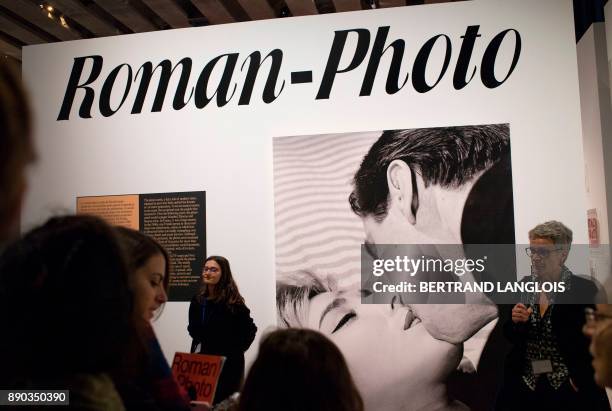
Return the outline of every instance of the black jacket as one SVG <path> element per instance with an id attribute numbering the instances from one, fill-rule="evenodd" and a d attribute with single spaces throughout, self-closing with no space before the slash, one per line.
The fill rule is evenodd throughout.
<path id="1" fill-rule="evenodd" d="M 604 389 L 598 388 L 594 381 L 594 370 L 591 363 L 592 359 L 589 350 L 590 339 L 583 334 L 582 329 L 585 323 L 585 308 L 589 307 L 594 308 L 594 304 L 586 303 L 590 301 L 595 302 L 597 288 L 593 282 L 577 276 L 571 275 L 571 287 L 568 292 L 559 294 L 557 298 L 551 320 L 553 333 L 556 337 L 560 351 L 565 361 L 569 371 L 569 375 L 585 403 L 586 409 L 595 410 L 610 410 Z M 511 311 L 514 305 L 506 305 L 504 309 L 508 311 L 501 317 L 506 319 L 504 325 L 504 334 L 513 346 L 506 360 L 504 378 L 506 384 L 511 384 L 521 378 L 526 355 L 528 327 L 526 322 L 515 324 L 511 318 Z"/>
<path id="2" fill-rule="evenodd" d="M 220 402 L 228 396 L 239 390 L 244 371 L 244 352 L 249 348 L 255 337 L 257 329 L 250 315 L 250 310 L 243 304 L 236 304 L 229 306 L 225 304 L 207 301 L 204 310 L 204 319 L 202 315 L 202 306 L 195 297 L 190 302 L 188 332 L 193 339 L 192 352 L 197 343 L 202 343 L 199 353 L 226 357 L 215 395 L 215 403 Z"/>

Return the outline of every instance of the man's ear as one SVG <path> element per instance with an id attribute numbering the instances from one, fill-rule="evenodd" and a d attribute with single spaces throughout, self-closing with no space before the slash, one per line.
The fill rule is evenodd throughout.
<path id="1" fill-rule="evenodd" d="M 391 207 L 397 207 L 410 224 L 416 224 L 416 211 L 418 207 L 418 200 L 417 204 L 413 204 L 414 194 L 418 192 L 417 187 L 413 187 L 413 182 L 417 182 L 412 174 L 413 172 L 409 166 L 402 160 L 393 160 L 389 165 L 387 169 L 387 180 L 391 204 Z"/>

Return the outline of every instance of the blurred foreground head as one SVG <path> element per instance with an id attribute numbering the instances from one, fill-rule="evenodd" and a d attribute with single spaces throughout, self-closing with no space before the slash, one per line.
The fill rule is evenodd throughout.
<path id="1" fill-rule="evenodd" d="M 593 362 L 592 362 L 595 372 L 595 380 L 600 386 L 605 387 L 612 388 L 612 324 L 609 324 L 593 336 L 590 349 L 593 356 Z"/>
<path id="2" fill-rule="evenodd" d="M 34 229 L 8 248 L 0 261 L 0 327 L 7 332 L 0 341 L 0 382 L 18 383 L 22 381 L 53 379 L 84 373 L 104 373 L 118 366 L 133 331 L 131 319 L 132 299 L 128 289 L 128 269 L 113 229 L 101 220 L 90 216 L 53 217 L 40 227 Z"/>
<path id="3" fill-rule="evenodd" d="M 3 59 L 0 63 L 0 193 L 0 243 L 14 232 L 26 187 L 25 167 L 35 159 L 35 152 L 31 136 L 31 117 L 29 105 L 16 70 L 11 64 Z"/>
<path id="4" fill-rule="evenodd" d="M 268 334 L 260 344 L 258 356 L 252 366 L 246 379 L 240 399 L 240 411 L 247 411 L 282 411 L 363 411 L 363 401 L 354 383 L 344 358 L 334 343 L 322 334 L 313 330 L 305 329 L 281 329 Z"/>

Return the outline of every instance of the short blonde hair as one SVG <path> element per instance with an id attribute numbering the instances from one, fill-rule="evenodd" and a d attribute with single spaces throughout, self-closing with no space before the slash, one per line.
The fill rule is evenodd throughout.
<path id="1" fill-rule="evenodd" d="M 569 250 L 573 239 L 573 235 L 572 230 L 559 221 L 551 220 L 538 225 L 529 231 L 528 235 L 530 240 L 537 239 L 549 239 L 556 245 L 561 245 L 565 250 Z"/>

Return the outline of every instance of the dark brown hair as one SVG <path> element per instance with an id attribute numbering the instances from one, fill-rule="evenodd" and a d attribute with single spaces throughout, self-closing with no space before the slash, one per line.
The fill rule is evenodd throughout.
<path id="1" fill-rule="evenodd" d="M 241 295 L 232 274 L 229 262 L 225 257 L 219 256 L 210 256 L 205 260 L 204 264 L 209 261 L 215 261 L 219 266 L 221 270 L 220 280 L 215 287 L 215 296 L 212 297 L 212 301 L 221 302 L 229 306 L 236 304 L 244 304 L 244 299 Z M 203 302 L 204 299 L 208 298 L 208 288 L 203 282 L 197 297 L 199 302 Z"/>
<path id="2" fill-rule="evenodd" d="M 164 290 L 167 292 L 169 285 L 169 280 L 171 264 L 168 253 L 160 243 L 151 237 L 144 234 L 138 231 L 124 227 L 118 226 L 115 228 L 118 233 L 120 242 L 126 254 L 128 263 L 130 267 L 130 272 L 133 273 L 137 270 L 145 265 L 150 258 L 160 254 L 164 257 L 165 263 L 165 275 L 163 279 Z"/>
<path id="3" fill-rule="evenodd" d="M 24 169 L 27 164 L 35 160 L 35 152 L 31 136 L 31 119 L 30 108 L 19 76 L 15 68 L 4 59 L 0 59 L 0 190 L 2 194 L 0 198 L 0 235 L 5 235 L 5 231 L 11 224 L 11 219 L 17 217 L 22 193 L 24 187 L 22 183 Z"/>
<path id="4" fill-rule="evenodd" d="M 385 219 L 388 211 L 389 195 L 387 179 L 387 169 L 394 160 L 401 160 L 411 168 L 413 177 L 417 173 L 421 176 L 426 187 L 436 184 L 446 188 L 457 188 L 470 180 L 479 172 L 488 169 L 499 160 L 510 156 L 509 128 L 507 124 L 432 128 L 396 130 L 386 130 L 365 155 L 353 179 L 353 190 L 349 197 L 349 202 L 353 212 L 362 217 L 372 216 L 379 222 Z"/>
<path id="5" fill-rule="evenodd" d="M 258 355 L 247 376 L 240 398 L 239 411 L 364 411 L 363 401 L 354 383 L 343 355 L 333 342 L 319 332 L 309 329 L 290 328 L 275 331 L 265 336 L 260 345 Z"/>
<path id="6" fill-rule="evenodd" d="M 81 373 L 93 373 L 106 372 L 122 365 L 126 350 L 134 336 L 132 317 L 132 297 L 128 287 L 128 267 L 114 231 L 108 224 L 93 216 L 53 217 L 44 225 L 29 232 L 20 240 L 8 248 L 0 260 L 0 323 L 3 329 L 10 330 L 10 337 L 0 339 L 0 351 L 2 367 L 0 378 L 54 378 Z"/>

